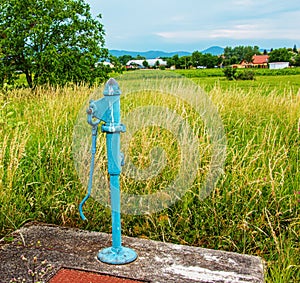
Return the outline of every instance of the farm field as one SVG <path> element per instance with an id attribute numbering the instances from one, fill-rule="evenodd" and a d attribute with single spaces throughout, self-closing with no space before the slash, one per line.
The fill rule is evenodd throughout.
<path id="1" fill-rule="evenodd" d="M 270 76 L 257 76 L 254 81 L 229 81 L 224 77 L 220 77 L 216 78 L 212 77 L 196 78 L 191 79 L 205 89 L 205 91 L 210 91 L 215 87 L 219 87 L 225 91 L 228 89 L 239 89 L 242 91 L 259 91 L 263 95 L 268 95 L 271 93 L 281 95 L 283 92 L 290 91 L 293 93 L 297 93 L 300 88 L 300 75 L 292 75 Z"/>
<path id="2" fill-rule="evenodd" d="M 205 91 L 209 91 L 215 87 L 219 87 L 223 90 L 234 89 L 240 89 L 243 91 L 259 91 L 263 95 L 267 95 L 271 93 L 276 94 L 282 94 L 283 92 L 290 91 L 294 93 L 297 93 L 300 87 L 300 68 L 295 68 L 288 70 L 269 70 L 261 69 L 255 70 L 255 80 L 246 80 L 228 81 L 225 77 L 221 69 L 193 70 L 183 70 L 175 71 L 179 74 L 187 77 L 191 79 L 202 87 L 203 87 Z M 242 72 L 244 70 L 238 70 L 238 72 Z"/>
<path id="3" fill-rule="evenodd" d="M 296 282 L 300 277 L 300 140 L 300 73 L 257 74 L 255 81 L 227 81 L 219 70 L 183 70 L 178 72 L 202 87 L 216 106 L 223 121 L 227 142 L 227 152 L 223 175 L 219 180 L 214 191 L 205 200 L 200 197 L 201 183 L 210 158 L 209 142 L 203 126 L 189 107 L 171 99 L 167 101 L 158 93 L 142 93 L 124 98 L 121 102 L 125 114 L 132 108 L 148 103 L 152 105 L 167 105 L 179 115 L 186 116 L 194 132 L 199 138 L 199 148 L 203 155 L 203 171 L 198 173 L 194 183 L 181 200 L 160 212 L 139 216 L 123 215 L 123 234 L 131 236 L 261 256 L 266 261 L 266 282 Z M 1 92 L 0 125 L 0 196 L 1 200 L 0 217 L 0 236 L 10 242 L 9 233 L 29 221 L 38 221 L 97 231 L 110 232 L 110 210 L 97 202 L 89 199 L 85 209 L 89 222 L 81 222 L 77 208 L 86 191 L 75 171 L 72 152 L 73 129 L 79 111 L 94 89 L 83 85 L 60 88 L 40 88 L 32 92 L 27 88 Z M 178 147 L 175 141 L 171 146 L 167 143 L 173 140 L 169 133 L 153 127 L 139 132 L 133 141 L 131 152 L 147 165 L 150 148 L 159 144 L 166 148 L 166 153 L 172 157 L 167 163 L 167 168 L 155 181 L 136 182 L 130 178 L 122 177 L 123 191 L 146 193 L 161 189 L 178 168 Z"/>

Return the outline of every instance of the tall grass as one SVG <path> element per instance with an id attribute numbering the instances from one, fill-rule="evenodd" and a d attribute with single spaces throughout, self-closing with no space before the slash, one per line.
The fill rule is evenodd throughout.
<path id="1" fill-rule="evenodd" d="M 222 106 L 227 105 L 221 111 L 227 132 L 228 144 L 228 159 L 227 172 L 221 186 L 221 191 L 225 196 L 227 211 L 235 217 L 231 222 L 230 240 L 236 239 L 234 245 L 238 246 L 238 251 L 258 254 L 267 259 L 269 266 L 268 282 L 295 282 L 300 275 L 299 256 L 299 198 L 295 197 L 300 187 L 300 134 L 298 125 L 300 110 L 300 96 L 286 88 L 280 95 L 276 90 L 268 96 L 263 95 L 263 90 L 247 93 L 230 91 L 218 96 L 218 88 L 211 92 L 215 102 Z M 222 207 L 222 214 L 226 211 L 226 207 Z"/>
<path id="2" fill-rule="evenodd" d="M 67 223 L 73 221 L 69 214 L 76 215 L 76 202 L 79 198 L 81 186 L 74 171 L 71 156 L 71 149 L 73 126 L 77 113 L 85 95 L 89 94 L 91 90 L 84 87 L 78 87 L 61 89 L 38 89 L 34 94 L 28 90 L 15 90 L 9 93 L 3 94 L 1 98 L 3 102 L 1 110 L 1 154 L 0 158 L 1 182 L 1 191 L 2 201 L 0 223 L 0 231 L 2 235 L 29 220 L 40 220 L 58 223 Z"/>
<path id="3" fill-rule="evenodd" d="M 199 172 L 195 182 L 181 200 L 161 212 L 142 216 L 123 215 L 123 233 L 127 235 L 224 250 L 261 256 L 266 262 L 266 282 L 295 282 L 300 278 L 299 263 L 300 258 L 299 237 L 300 216 L 299 211 L 300 171 L 300 136 L 299 127 L 300 97 L 291 87 L 279 91 L 275 88 L 266 96 L 262 89 L 244 90 L 238 87 L 222 88 L 216 83 L 210 87 L 209 95 L 217 107 L 224 123 L 227 140 L 227 157 L 223 176 L 210 196 L 204 199 L 200 197 L 200 185 L 203 172 Z M 1 200 L 0 221 L 0 233 L 2 237 L 31 219 L 86 229 L 110 232 L 110 211 L 95 201 L 90 200 L 85 208 L 90 222 L 82 222 L 79 218 L 77 207 L 86 190 L 81 184 L 74 169 L 71 150 L 74 123 L 79 109 L 93 90 L 84 86 L 78 87 L 73 86 L 60 89 L 38 89 L 35 94 L 27 90 L 17 90 L 1 94 L 0 172 L 1 176 L 0 191 Z M 168 147 L 166 143 L 173 140 L 171 135 L 154 127 L 139 131 L 132 142 L 130 151 L 137 157 L 135 162 L 147 165 L 150 148 L 159 144 L 167 148 L 166 153 L 172 156 L 166 164 L 171 168 L 177 166 L 175 161 L 178 156 L 176 142 Z M 122 176 L 122 185 L 124 190 L 132 191 L 139 190 L 144 194 L 161 188 L 154 183 L 138 182 Z M 137 96 L 132 100 L 130 96 L 121 103 L 125 110 L 135 104 L 142 104 Z M 189 109 L 170 101 L 179 115 L 187 115 Z M 199 137 L 199 143 L 205 146 L 200 153 L 210 155 L 206 141 Z M 157 180 L 161 185 L 170 175 L 170 171 L 166 170 Z M 156 96 L 156 103 L 167 103 Z"/>

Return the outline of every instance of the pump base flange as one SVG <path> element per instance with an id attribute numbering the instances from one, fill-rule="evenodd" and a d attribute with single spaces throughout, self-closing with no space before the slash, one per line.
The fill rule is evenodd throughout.
<path id="1" fill-rule="evenodd" d="M 122 247 L 118 248 L 110 247 L 102 250 L 98 253 L 97 258 L 102 262 L 110 264 L 114 264 L 118 265 L 130 263 L 136 260 L 137 256 L 136 252 L 130 248 Z"/>

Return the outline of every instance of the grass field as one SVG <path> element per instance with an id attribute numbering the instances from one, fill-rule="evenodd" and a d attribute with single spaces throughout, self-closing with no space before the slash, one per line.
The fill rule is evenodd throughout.
<path id="1" fill-rule="evenodd" d="M 158 213 L 139 216 L 123 215 L 123 234 L 131 236 L 211 248 L 261 256 L 266 262 L 266 282 L 296 282 L 300 277 L 300 249 L 299 245 L 300 223 L 300 80 L 300 74 L 288 74 L 272 76 L 257 75 L 255 81 L 227 81 L 221 76 L 197 75 L 201 70 L 193 70 L 194 76 L 190 71 L 183 72 L 206 91 L 218 109 L 224 125 L 227 141 L 227 155 L 223 175 L 212 194 L 205 199 L 199 198 L 201 183 L 201 171 L 184 197 L 175 204 Z M 81 222 L 77 208 L 86 191 L 80 182 L 74 168 L 72 149 L 73 128 L 78 112 L 93 90 L 83 86 L 70 86 L 65 88 L 56 88 L 38 89 L 33 93 L 27 89 L 19 89 L 1 93 L 0 124 L 1 128 L 0 137 L 0 196 L 1 200 L 0 219 L 0 236 L 9 241 L 8 234 L 28 221 L 34 220 L 91 230 L 110 232 L 110 211 L 97 202 L 90 199 L 85 209 L 89 222 Z M 172 139 L 168 133 L 160 132 L 153 128 L 138 133 L 133 142 L 131 151 L 147 163 L 148 147 L 163 144 Z M 133 191 L 146 188 L 143 193 L 159 189 L 155 183 L 134 182 L 129 178 L 122 178 L 122 186 L 124 190 Z M 122 100 L 124 110 L 143 103 L 137 97 Z M 170 104 L 179 115 L 187 115 L 191 110 L 170 101 Z M 163 184 L 163 179 L 169 177 L 172 169 L 176 171 L 176 162 L 167 164 L 170 168 L 156 182 Z M 178 148 L 169 146 L 167 152 L 176 159 Z M 167 104 L 157 95 L 152 103 Z M 193 114 L 186 119 L 193 125 Z M 198 143 L 206 143 L 200 138 Z M 193 130 L 198 131 L 196 124 Z"/>
<path id="2" fill-rule="evenodd" d="M 290 91 L 294 93 L 297 93 L 300 87 L 300 68 L 294 68 L 296 69 L 284 70 L 274 70 L 274 71 L 263 69 L 259 69 L 254 71 L 256 75 L 255 80 L 233 81 L 228 81 L 223 74 L 223 71 L 220 69 L 194 70 L 179 70 L 175 72 L 186 76 L 191 79 L 202 87 L 207 91 L 211 90 L 215 87 L 219 87 L 223 90 L 236 89 L 243 91 L 257 92 L 258 91 L 263 95 L 268 95 L 271 93 L 276 94 L 282 94 L 283 92 Z M 244 70 L 237 70 L 241 72 Z"/>

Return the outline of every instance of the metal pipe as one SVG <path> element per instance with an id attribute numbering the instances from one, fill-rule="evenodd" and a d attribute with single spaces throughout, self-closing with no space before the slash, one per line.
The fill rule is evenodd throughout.
<path id="1" fill-rule="evenodd" d="M 121 92 L 118 84 L 114 79 L 110 79 L 106 84 L 103 92 L 104 96 L 102 99 L 95 101 L 91 101 L 87 112 L 88 116 L 88 123 L 93 126 L 92 147 L 92 156 L 90 170 L 90 177 L 88 187 L 88 192 L 86 196 L 80 204 L 79 209 L 82 219 L 86 219 L 82 211 L 82 206 L 91 194 L 94 165 L 94 158 L 96 151 L 97 128 L 100 121 L 104 122 L 101 128 L 102 132 L 106 133 L 107 159 L 110 187 L 111 206 L 112 228 L 112 247 L 106 248 L 102 250 L 98 253 L 98 259 L 103 262 L 111 264 L 123 264 L 132 262 L 137 258 L 137 254 L 132 249 L 122 246 L 121 231 L 121 215 L 120 192 L 120 182 L 119 177 L 121 173 L 121 167 L 124 162 L 124 157 L 120 150 L 120 133 L 125 131 L 125 126 L 120 123 L 120 96 Z"/>

